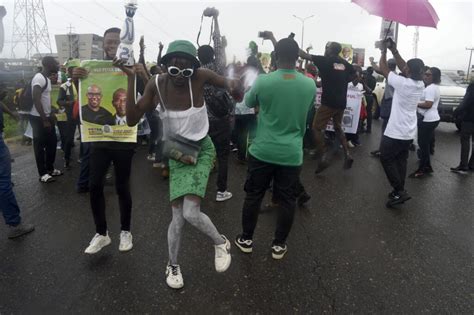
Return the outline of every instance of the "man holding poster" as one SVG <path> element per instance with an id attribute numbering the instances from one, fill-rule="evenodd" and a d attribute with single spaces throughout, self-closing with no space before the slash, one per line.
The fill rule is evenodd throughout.
<path id="1" fill-rule="evenodd" d="M 121 217 L 121 227 L 119 251 L 129 251 L 133 248 L 132 236 L 130 232 L 132 201 L 129 185 L 132 159 L 135 152 L 137 128 L 124 125 L 117 124 L 113 116 L 117 111 L 113 103 L 114 92 L 118 89 L 127 89 L 127 76 L 119 69 L 114 67 L 111 60 L 115 55 L 118 45 L 120 29 L 112 28 L 105 31 L 104 38 L 104 53 L 106 61 L 83 61 L 80 66 L 74 69 L 74 79 L 80 79 L 79 88 L 81 124 L 81 140 L 85 146 L 85 152 L 81 165 L 81 176 L 80 181 L 89 182 L 90 196 L 90 201 L 96 229 L 96 233 L 84 253 L 93 254 L 98 252 L 104 247 L 110 244 L 111 240 L 108 234 L 105 213 L 105 202 L 104 191 L 105 176 L 109 167 L 113 163 L 115 174 L 115 185 L 118 198 Z M 90 97 L 96 104 L 100 95 L 99 106 L 110 113 L 110 125 L 95 124 L 84 120 L 86 105 Z M 101 88 L 88 89 L 93 86 Z"/>

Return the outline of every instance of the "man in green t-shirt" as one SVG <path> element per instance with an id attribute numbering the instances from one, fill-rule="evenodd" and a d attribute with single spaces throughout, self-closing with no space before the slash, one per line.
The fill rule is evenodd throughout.
<path id="1" fill-rule="evenodd" d="M 271 32 L 265 32 L 265 38 L 270 39 L 274 42 L 278 70 L 269 74 L 259 76 L 251 89 L 245 96 L 245 104 L 249 107 L 259 106 L 258 125 L 255 138 L 249 150 L 248 173 L 245 189 L 246 195 L 242 212 L 243 233 L 236 237 L 235 243 L 243 252 L 248 253 L 252 252 L 252 238 L 255 229 L 262 200 L 269 185 L 273 180 L 273 198 L 278 204 L 278 218 L 275 236 L 272 246 L 272 258 L 281 260 L 287 251 L 286 240 L 291 228 L 294 216 L 296 199 L 294 191 L 298 181 L 303 158 L 302 142 L 305 131 L 307 114 L 314 101 L 316 87 L 314 81 L 297 72 L 295 68 L 299 48 L 296 42 L 290 38 L 281 39 L 277 44 Z"/>

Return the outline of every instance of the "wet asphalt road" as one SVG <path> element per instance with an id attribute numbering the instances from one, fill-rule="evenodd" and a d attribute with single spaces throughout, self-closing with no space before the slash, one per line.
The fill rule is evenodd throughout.
<path id="1" fill-rule="evenodd" d="M 93 256 L 86 256 L 83 251 L 94 234 L 94 227 L 87 194 L 80 195 L 74 192 L 74 183 L 78 173 L 78 164 L 54 183 L 45 185 L 38 183 L 32 148 L 14 148 L 13 181 L 24 219 L 37 225 L 36 231 L 20 239 L 6 240 L 6 228 L 0 228 L 0 314 L 131 313 L 410 313 L 441 313 L 474 314 L 474 173 L 464 176 L 451 173 L 448 167 L 457 165 L 459 157 L 459 140 L 453 125 L 442 123 L 437 131 L 436 151 L 433 162 L 435 174 L 423 180 L 407 179 L 407 188 L 414 198 L 404 205 L 392 210 L 385 208 L 386 196 L 390 189 L 379 161 L 367 154 L 378 144 L 380 123 L 376 121 L 372 135 L 361 135 L 362 146 L 354 149 L 355 162 L 352 170 L 342 171 L 342 158 L 337 157 L 332 166 L 322 175 L 314 176 L 314 162 L 307 157 L 301 178 L 312 198 L 306 207 L 298 211 L 288 242 L 289 250 L 283 261 L 274 261 L 270 254 L 274 225 L 272 214 L 261 214 L 255 236 L 253 254 L 245 255 L 232 246 L 232 265 L 225 274 L 216 274 L 213 263 L 214 252 L 211 241 L 188 224 L 185 229 L 180 258 L 185 284 L 184 290 L 174 291 L 166 286 L 164 274 L 167 258 L 166 231 L 171 218 L 167 184 L 145 158 L 145 148 L 141 147 L 135 156 L 132 174 L 133 212 L 132 216 L 133 250 L 127 254 L 118 252 L 119 216 L 117 200 L 113 186 L 106 187 L 108 221 L 112 244 Z M 215 174 L 211 177 L 208 196 L 202 207 L 222 233 L 232 239 L 240 230 L 240 219 L 246 167 L 237 164 L 233 155 L 230 162 L 229 187 L 235 197 L 224 203 L 213 202 Z M 416 168 L 416 155 L 411 153 L 408 170 Z"/>

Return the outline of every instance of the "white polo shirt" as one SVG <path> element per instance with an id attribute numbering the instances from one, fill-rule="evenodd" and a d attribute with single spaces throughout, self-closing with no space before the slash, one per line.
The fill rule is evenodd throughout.
<path id="1" fill-rule="evenodd" d="M 423 93 L 424 87 L 423 81 L 418 81 L 398 75 L 393 72 L 390 72 L 387 80 L 388 84 L 394 88 L 394 92 L 390 117 L 384 135 L 393 139 L 404 140 L 412 140 L 416 137 L 417 121 L 417 108 Z"/>

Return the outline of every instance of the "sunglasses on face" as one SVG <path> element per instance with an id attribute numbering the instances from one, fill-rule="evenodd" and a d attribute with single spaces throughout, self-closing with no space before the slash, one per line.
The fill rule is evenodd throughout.
<path id="1" fill-rule="evenodd" d="M 194 69 L 192 68 L 181 69 L 177 67 L 173 66 L 169 66 L 171 67 L 168 67 L 168 74 L 171 76 L 177 76 L 181 74 L 184 77 L 189 77 L 193 75 L 194 71 Z"/>

